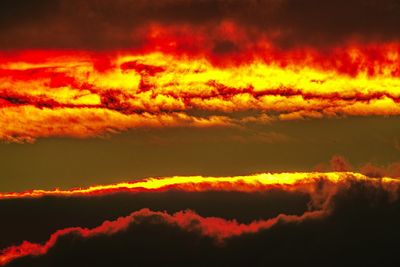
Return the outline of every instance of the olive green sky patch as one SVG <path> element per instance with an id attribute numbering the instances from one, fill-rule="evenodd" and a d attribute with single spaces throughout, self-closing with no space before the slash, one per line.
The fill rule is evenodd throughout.
<path id="1" fill-rule="evenodd" d="M 296 121 L 281 121 L 260 125 L 249 125 L 245 129 L 229 128 L 219 128 L 197 129 L 190 128 L 148 129 L 133 130 L 103 138 L 78 139 L 70 138 L 58 138 L 40 139 L 32 144 L 0 144 L 0 191 L 17 191 L 35 188 L 49 189 L 56 187 L 66 188 L 118 182 L 153 176 L 194 175 L 211 175 L 215 176 L 249 174 L 258 172 L 279 171 L 312 171 L 318 164 L 327 163 L 334 154 L 344 156 L 356 168 L 368 162 L 383 165 L 400 160 L 400 117 L 352 117 L 350 118 L 306 120 Z"/>

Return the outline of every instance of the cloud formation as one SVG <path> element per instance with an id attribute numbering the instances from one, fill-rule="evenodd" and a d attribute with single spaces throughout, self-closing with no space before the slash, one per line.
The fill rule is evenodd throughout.
<path id="1" fill-rule="evenodd" d="M 38 256 L 45 255 L 51 248 L 55 246 L 59 239 L 67 235 L 76 235 L 80 238 L 91 238 L 100 235 L 112 235 L 124 231 L 133 224 L 143 223 L 156 224 L 168 224 L 182 229 L 189 232 L 194 232 L 206 237 L 210 237 L 220 242 L 227 238 L 248 233 L 254 233 L 264 229 L 267 229 L 279 222 L 294 222 L 312 218 L 318 218 L 324 214 L 318 211 L 312 212 L 307 212 L 301 216 L 296 216 L 280 215 L 274 219 L 255 221 L 249 224 L 239 224 L 235 221 L 230 221 L 223 219 L 214 217 L 204 218 L 191 211 L 178 212 L 172 215 L 162 212 L 154 212 L 147 209 L 143 209 L 125 217 L 121 217 L 114 221 L 107 221 L 97 227 L 92 229 L 88 229 L 77 227 L 60 230 L 51 235 L 50 239 L 43 245 L 31 243 L 26 241 L 20 245 L 15 247 L 10 247 L 3 250 L 0 256 L 0 264 L 4 265 L 18 258 L 26 256 Z"/>
<path id="2" fill-rule="evenodd" d="M 82 196 L 101 195 L 119 192 L 145 192 L 175 190 L 190 192 L 217 191 L 254 192 L 275 188 L 287 190 L 296 190 L 311 193 L 315 192 L 314 187 L 317 181 L 323 181 L 335 184 L 345 183 L 349 180 L 362 181 L 366 181 L 392 183 L 395 185 L 398 180 L 392 178 L 386 177 L 379 180 L 374 180 L 359 173 L 346 172 L 342 169 L 337 172 L 331 172 L 323 173 L 313 172 L 309 173 L 305 172 L 281 173 L 266 173 L 244 176 L 222 177 L 184 176 L 177 176 L 161 178 L 151 178 L 129 182 L 125 182 L 107 185 L 97 185 L 86 188 L 76 188 L 64 190 L 59 189 L 49 190 L 33 190 L 22 192 L 18 192 L 0 193 L 0 199 L 36 198 L 50 196 Z"/>
<path id="3" fill-rule="evenodd" d="M 99 226 L 92 228 L 75 227 L 57 231 L 43 244 L 32 243 L 27 241 L 18 246 L 6 248 L 1 256 L 2 263 L 11 266 L 37 266 L 66 265 L 74 261 L 77 266 L 84 266 L 89 261 L 105 265 L 112 261 L 116 261 L 123 266 L 135 262 L 140 265 L 145 264 L 139 255 L 132 257 L 132 248 L 143 246 L 142 255 L 147 255 L 151 251 L 163 256 L 162 260 L 179 266 L 183 263 L 175 252 L 171 254 L 161 252 L 167 248 L 163 245 L 169 243 L 173 251 L 184 252 L 187 245 L 191 243 L 189 258 L 197 258 L 203 252 L 212 253 L 213 257 L 199 258 L 201 264 L 219 264 L 224 262 L 234 266 L 243 264 L 243 253 L 255 256 L 248 259 L 248 264 L 253 265 L 269 262 L 290 262 L 282 255 L 288 251 L 280 251 L 289 244 L 291 252 L 298 257 L 304 252 L 304 246 L 309 246 L 315 257 L 306 257 L 296 258 L 300 265 L 326 258 L 331 253 L 344 253 L 349 262 L 368 262 L 395 263 L 396 261 L 391 254 L 395 248 L 394 243 L 397 238 L 396 228 L 400 218 L 396 214 L 399 209 L 398 186 L 392 181 L 371 179 L 357 180 L 350 176 L 344 182 L 336 184 L 336 190 L 324 197 L 323 204 L 319 209 L 305 211 L 303 215 L 279 215 L 275 218 L 258 220 L 243 224 L 236 221 L 213 217 L 203 217 L 191 211 L 178 212 L 171 215 L 164 212 L 155 212 L 145 209 L 135 212 L 128 216 L 105 222 Z M 331 186 L 321 181 L 314 181 L 318 187 Z M 343 262 L 342 258 L 334 257 L 333 263 Z M 147 257 L 147 264 L 152 265 L 157 264 Z M 98 261 L 91 258 L 103 255 L 102 259 Z M 266 253 L 268 257 L 256 257 Z M 375 231 L 376 227 L 385 231 Z M 369 244 L 356 247 L 365 242 Z M 77 256 L 85 254 L 84 258 Z M 124 252 L 131 249 L 131 253 Z M 157 232 L 158 238 L 153 235 Z M 367 241 L 374 240 L 373 244 Z M 376 242 L 382 245 L 375 246 Z"/>
<path id="4" fill-rule="evenodd" d="M 84 137 L 97 136 L 139 127 L 242 127 L 250 123 L 268 123 L 275 120 L 292 120 L 341 116 L 395 116 L 400 114 L 400 84 L 397 78 L 400 68 L 398 61 L 400 48 L 398 44 L 371 46 L 342 47 L 325 54 L 311 49 L 295 50 L 283 52 L 271 47 L 262 47 L 253 54 L 237 54 L 239 63 L 223 56 L 212 57 L 202 54 L 201 50 L 194 56 L 173 54 L 182 51 L 174 45 L 174 35 L 167 43 L 163 34 L 164 28 L 154 28 L 155 44 L 172 44 L 171 51 L 155 45 L 149 51 L 96 53 L 81 51 L 60 52 L 52 51 L 28 51 L 16 53 L 2 53 L 0 60 L 0 138 L 7 141 L 33 141 L 37 138 L 55 136 Z M 224 23 L 223 27 L 236 31 L 235 25 Z M 253 112 L 253 115 L 237 116 L 237 112 Z M 158 49 L 166 51 L 154 52 Z"/>
<path id="5" fill-rule="evenodd" d="M 394 177 L 400 177 L 400 162 L 395 162 L 388 164 L 385 166 L 381 166 L 371 163 L 367 163 L 362 166 L 361 165 L 360 172 L 370 177 L 383 177 L 387 176 Z"/>
<path id="6" fill-rule="evenodd" d="M 280 188 L 273 188 L 255 192 L 215 191 L 189 192 L 171 189 L 167 191 L 145 192 L 115 192 L 110 194 L 85 196 L 77 195 L 67 197 L 59 196 L 36 198 L 0 199 L 0 208 L 2 212 L 2 228 L 0 228 L 0 250 L 13 245 L 17 245 L 26 240 L 35 243 L 44 243 L 50 235 L 58 230 L 78 226 L 85 228 L 93 228 L 108 220 L 114 220 L 141 209 L 147 208 L 153 211 L 163 211 L 170 214 L 189 209 L 204 217 L 217 217 L 229 220 L 235 220 L 239 223 L 248 224 L 255 220 L 273 218 L 281 214 L 300 215 L 309 209 L 310 197 L 308 193 L 299 191 L 290 191 Z M 25 212 L 14 212 L 17 210 L 24 210 Z"/>

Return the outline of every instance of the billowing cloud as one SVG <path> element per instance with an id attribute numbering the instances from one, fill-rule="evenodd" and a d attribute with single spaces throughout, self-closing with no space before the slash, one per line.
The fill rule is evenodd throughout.
<path id="1" fill-rule="evenodd" d="M 12 53 L 3 53 L 0 63 L 0 138 L 9 141 L 32 141 L 37 138 L 55 136 L 90 137 L 140 127 L 240 127 L 249 123 L 267 123 L 277 120 L 292 120 L 341 116 L 394 116 L 400 114 L 400 84 L 397 78 L 400 68 L 398 63 L 399 53 L 399 44 L 371 46 L 342 47 L 325 54 L 311 49 L 295 50 L 283 52 L 265 45 L 249 54 L 237 53 L 238 63 L 224 56 L 208 56 L 200 51 L 195 55 L 175 55 L 181 50 L 175 46 L 174 38 L 167 42 L 163 34 L 164 28 L 153 28 L 155 44 L 171 44 L 173 48 L 153 46 L 149 51 L 126 52 L 92 53 L 82 51 L 58 52 L 44 51 Z M 254 112 L 245 116 L 237 116 L 237 112 Z M 235 31 L 235 25 L 228 24 L 223 26 Z M 155 52 L 158 48 L 164 52 Z"/>
<path id="2" fill-rule="evenodd" d="M 358 172 L 368 177 L 376 178 L 389 177 L 396 178 L 400 177 L 400 162 L 392 162 L 385 165 L 381 165 L 370 162 L 366 163 L 362 164 L 357 168 Z M 321 163 L 315 166 L 314 170 L 320 172 L 324 171 L 343 172 L 350 172 L 356 170 L 345 157 L 338 155 L 334 155 L 330 160 L 329 164 Z"/>
<path id="3" fill-rule="evenodd" d="M 294 222 L 312 218 L 317 218 L 325 214 L 319 211 L 307 212 L 301 216 L 296 216 L 280 215 L 274 219 L 256 221 L 249 224 L 239 224 L 235 221 L 230 221 L 223 219 L 214 217 L 204 218 L 190 211 L 181 212 L 171 215 L 161 212 L 154 212 L 147 209 L 143 209 L 125 217 L 121 217 L 114 221 L 107 221 L 97 227 L 92 229 L 88 229 L 77 227 L 60 230 L 54 233 L 47 242 L 43 245 L 24 242 L 20 245 L 15 247 L 10 247 L 3 250 L 0 256 L 0 264 L 4 265 L 17 258 L 28 256 L 40 256 L 45 254 L 56 244 L 59 239 L 66 235 L 77 235 L 83 238 L 90 238 L 97 235 L 112 235 L 125 230 L 132 224 L 142 223 L 157 224 L 170 224 L 186 231 L 198 233 L 206 237 L 214 238 L 220 242 L 227 238 L 248 233 L 254 233 L 264 229 L 267 229 L 279 222 Z"/>
<path id="4" fill-rule="evenodd" d="M 43 197 L 39 198 L 17 198 L 0 200 L 0 208 L 2 212 L 2 228 L 0 228 L 0 250 L 13 245 L 17 245 L 26 240 L 35 243 L 44 243 L 50 235 L 58 230 L 78 226 L 85 228 L 94 228 L 106 220 L 114 220 L 141 209 L 147 208 L 153 211 L 163 211 L 170 214 L 189 209 L 204 217 L 216 217 L 229 220 L 235 220 L 239 223 L 248 224 L 255 220 L 274 218 L 280 214 L 299 215 L 310 209 L 310 193 L 294 190 L 289 191 L 282 188 L 271 188 L 255 192 L 223 191 L 185 191 L 179 190 L 131 192 L 122 191 L 106 194 L 102 194 Z M 327 194 L 328 186 L 325 191 L 321 189 L 321 195 Z M 16 213 L 17 209 L 26 211 Z"/>
<path id="5" fill-rule="evenodd" d="M 371 163 L 367 163 L 361 166 L 360 171 L 362 173 L 370 177 L 383 177 L 387 176 L 394 177 L 400 177 L 400 162 L 395 162 L 388 164 L 385 166 L 380 166 L 376 164 Z"/>
<path id="6" fill-rule="evenodd" d="M 285 262 L 281 249 L 288 246 L 295 255 L 299 256 L 300 251 L 304 252 L 302 245 L 309 246 L 315 257 L 307 257 L 295 260 L 304 263 L 326 257 L 332 252 L 339 252 L 343 250 L 346 254 L 346 261 L 370 262 L 370 257 L 358 257 L 372 251 L 372 261 L 395 262 L 395 258 L 390 253 L 396 248 L 392 246 L 397 238 L 395 232 L 399 219 L 396 212 L 399 208 L 398 187 L 396 180 L 356 179 L 350 174 L 341 182 L 330 184 L 325 181 L 315 180 L 316 189 L 333 186 L 337 188 L 323 198 L 323 205 L 307 211 L 302 215 L 286 215 L 282 214 L 270 219 L 255 220 L 247 224 L 216 217 L 203 217 L 191 211 L 183 211 L 172 214 L 144 209 L 111 221 L 106 221 L 99 226 L 91 228 L 73 227 L 57 231 L 43 244 L 27 242 L 4 249 L 0 257 L 4 265 L 10 262 L 10 266 L 37 265 L 45 266 L 58 265 L 63 266 L 75 261 L 76 266 L 84 266 L 88 261 L 93 262 L 92 257 L 102 256 L 101 262 L 117 261 L 120 265 L 134 263 L 143 264 L 143 260 L 134 248 L 144 246 L 144 255 L 150 252 L 165 254 L 161 252 L 167 243 L 176 252 L 163 259 L 180 266 L 181 262 L 176 253 L 185 251 L 185 244 L 192 243 L 190 257 L 195 260 L 195 255 L 204 249 L 215 256 L 208 258 L 199 258 L 201 264 L 227 262 L 233 262 L 245 254 L 255 255 L 267 254 L 268 258 L 260 257 L 250 258 L 248 263 L 254 265 L 278 260 Z M 354 249 L 354 244 L 367 242 L 370 238 L 375 241 L 360 249 Z M 154 265 L 153 260 L 146 257 L 149 265 Z M 376 227 L 386 229 L 383 231 L 373 231 Z M 343 260 L 336 257 L 333 262 L 337 263 Z M 77 255 L 86 255 L 85 259 Z M 383 245 L 375 246 L 376 242 Z M 337 246 L 343 241 L 343 246 Z M 353 248 L 351 252 L 345 249 Z M 130 250 L 131 254 L 123 252 Z M 158 238 L 153 235 L 157 232 Z"/>
<path id="7" fill-rule="evenodd" d="M 332 157 L 330 161 L 331 167 L 333 171 L 337 171 L 341 172 L 352 171 L 353 167 L 350 164 L 345 158 L 341 156 L 336 155 Z"/>

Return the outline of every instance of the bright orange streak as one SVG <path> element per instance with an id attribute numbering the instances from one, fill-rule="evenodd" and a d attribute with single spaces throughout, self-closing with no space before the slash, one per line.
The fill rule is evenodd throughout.
<path id="1" fill-rule="evenodd" d="M 52 190 L 36 190 L 21 192 L 13 192 L 0 194 L 0 199 L 41 197 L 46 196 L 74 196 L 97 195 L 119 192 L 138 192 L 163 191 L 172 189 L 192 192 L 213 190 L 214 191 L 234 191 L 249 192 L 260 191 L 278 187 L 287 190 L 300 190 L 309 186 L 313 186 L 318 181 L 322 181 L 337 184 L 351 180 L 360 181 L 372 181 L 387 184 L 400 185 L 400 180 L 388 178 L 373 179 L 358 173 L 346 172 L 330 172 L 326 173 L 266 173 L 247 176 L 221 177 L 183 176 L 178 176 L 163 178 L 151 178 L 130 182 L 107 185 L 99 185 L 86 188 L 76 188 L 68 190 L 62 190 L 58 189 Z"/>
<path id="2" fill-rule="evenodd" d="M 151 51 L 133 54 L 115 52 L 104 55 L 78 51 L 69 53 L 43 52 L 27 52 L 12 56 L 0 55 L 0 138 L 10 141 L 31 141 L 38 137 L 57 136 L 87 137 L 109 132 L 125 130 L 130 128 L 143 127 L 188 126 L 194 127 L 231 126 L 251 122 L 263 122 L 277 119 L 288 120 L 309 117 L 316 118 L 341 115 L 400 115 L 400 44 L 390 44 L 370 47 L 347 47 L 335 50 L 326 55 L 312 50 L 297 50 L 282 52 L 266 46 L 248 60 L 238 64 L 228 63 L 216 65 L 214 59 L 207 55 L 183 56 Z M 234 111 L 257 111 L 261 116 L 234 119 Z M 192 110 L 204 110 L 212 115 L 206 117 L 200 117 L 188 114 Z M 215 117 L 216 112 L 225 113 Z"/>

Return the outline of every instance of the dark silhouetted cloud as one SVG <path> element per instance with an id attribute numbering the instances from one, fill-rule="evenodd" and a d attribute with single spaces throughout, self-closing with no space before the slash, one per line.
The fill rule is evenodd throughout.
<path id="1" fill-rule="evenodd" d="M 281 214 L 274 218 L 258 220 L 242 224 L 236 221 L 217 217 L 203 217 L 191 211 L 178 212 L 171 214 L 143 209 L 114 220 L 107 220 L 100 225 L 93 228 L 74 227 L 56 231 L 46 243 L 37 244 L 26 242 L 19 246 L 3 250 L 3 262 L 8 262 L 7 255 L 11 255 L 11 262 L 6 266 L 113 266 L 157 266 L 163 264 L 169 266 L 263 266 L 268 264 L 277 265 L 315 266 L 325 261 L 327 266 L 353 266 L 357 264 L 375 266 L 396 266 L 399 262 L 396 256 L 397 241 L 400 236 L 397 230 L 400 219 L 400 204 L 398 183 L 373 179 L 361 180 L 350 179 L 333 184 L 326 183 L 322 180 L 315 182 L 321 190 L 334 186 L 331 194 L 325 195 L 325 200 L 321 210 L 307 211 L 301 216 Z"/>

